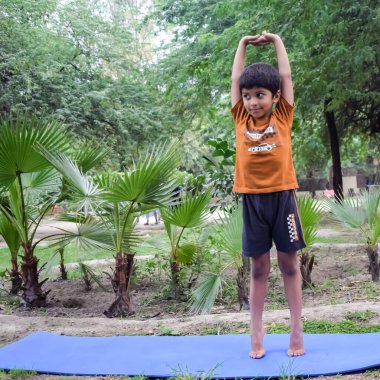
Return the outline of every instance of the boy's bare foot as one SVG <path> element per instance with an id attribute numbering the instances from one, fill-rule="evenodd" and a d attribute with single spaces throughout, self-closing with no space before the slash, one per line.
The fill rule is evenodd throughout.
<path id="1" fill-rule="evenodd" d="M 291 332 L 290 335 L 290 342 L 288 351 L 288 355 L 293 357 L 297 356 L 301 356 L 305 354 L 305 352 L 303 342 L 303 334 L 302 330 L 297 332 Z"/>
<path id="2" fill-rule="evenodd" d="M 265 333 L 265 329 L 260 330 L 262 331 L 256 331 L 252 333 L 251 334 L 251 350 L 249 353 L 249 357 L 251 358 L 258 359 L 262 358 L 265 354 L 265 350 L 263 345 L 263 341 Z"/>

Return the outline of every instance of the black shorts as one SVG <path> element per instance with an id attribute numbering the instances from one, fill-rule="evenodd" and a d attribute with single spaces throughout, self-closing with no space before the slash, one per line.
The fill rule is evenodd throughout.
<path id="1" fill-rule="evenodd" d="M 255 257 L 261 254 L 268 252 L 272 246 L 273 240 L 278 251 L 285 252 L 293 252 L 305 247 L 301 224 L 294 190 L 287 190 L 273 193 L 251 194 L 243 194 L 242 199 L 243 220 L 242 251 L 244 256 Z"/>

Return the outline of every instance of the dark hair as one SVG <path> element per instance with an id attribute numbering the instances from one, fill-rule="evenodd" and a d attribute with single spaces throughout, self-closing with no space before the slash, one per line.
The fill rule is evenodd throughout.
<path id="1" fill-rule="evenodd" d="M 280 76 L 278 70 L 271 65 L 266 63 L 255 63 L 245 68 L 239 79 L 240 93 L 243 88 L 248 89 L 255 87 L 261 87 L 270 90 L 273 96 L 275 95 L 280 88 Z"/>

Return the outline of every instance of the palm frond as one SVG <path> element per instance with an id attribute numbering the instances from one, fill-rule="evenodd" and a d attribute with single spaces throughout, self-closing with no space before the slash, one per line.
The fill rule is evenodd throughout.
<path id="1" fill-rule="evenodd" d="M 379 238 L 380 234 L 380 190 L 374 189 L 370 189 L 364 196 L 364 200 L 363 204 L 365 207 L 367 213 L 367 217 L 369 233 L 368 239 L 369 238 L 371 244 L 376 244 Z"/>
<path id="2" fill-rule="evenodd" d="M 380 195 L 380 190 L 375 190 L 370 189 L 372 190 L 366 192 L 363 198 L 363 205 L 365 208 L 367 214 L 367 218 L 370 229 L 371 228 L 375 226 L 379 219 L 379 215 Z"/>
<path id="3" fill-rule="evenodd" d="M 373 245 L 377 243 L 379 239 L 380 235 L 380 213 L 378 213 L 377 216 L 377 218 L 372 227 L 372 231 L 373 231 L 370 241 L 371 239 L 371 244 L 373 244 Z"/>
<path id="4" fill-rule="evenodd" d="M 105 189 L 113 188 L 116 183 L 116 181 L 121 175 L 121 174 L 114 172 L 103 172 L 92 177 L 94 183 L 100 187 L 98 188 Z"/>
<path id="5" fill-rule="evenodd" d="M 191 263 L 195 254 L 196 254 L 197 250 L 197 245 L 193 243 L 186 243 L 182 245 L 177 247 L 175 252 L 175 256 L 177 260 L 180 264 L 187 265 Z"/>
<path id="6" fill-rule="evenodd" d="M 162 147 L 158 147 L 147 153 L 145 157 L 141 159 L 129 170 L 125 171 L 124 175 L 116 179 L 114 186 L 107 189 L 106 195 L 106 199 L 113 202 L 133 202 L 143 204 L 163 206 L 169 203 L 171 198 L 171 194 L 174 184 L 172 180 L 172 176 L 176 167 L 178 166 L 179 162 L 178 154 L 176 145 L 172 145 L 166 150 Z"/>
<path id="7" fill-rule="evenodd" d="M 239 206 L 230 213 L 225 212 L 224 217 L 220 218 L 217 222 L 216 232 L 219 239 L 219 243 L 223 251 L 230 257 L 234 264 L 235 268 L 240 268 L 242 265 L 242 259 L 241 255 L 242 249 L 242 238 L 243 224 L 242 209 L 241 205 L 237 205 Z"/>
<path id="8" fill-rule="evenodd" d="M 332 199 L 327 199 L 323 200 L 324 204 L 331 213 L 332 217 L 337 220 L 343 223 L 349 227 L 354 229 L 361 228 L 366 222 L 366 212 L 363 208 L 363 198 L 346 198 L 340 202 Z"/>
<path id="9" fill-rule="evenodd" d="M 207 273 L 201 280 L 196 288 L 194 289 L 190 299 L 190 312 L 194 314 L 205 314 L 209 312 L 213 306 L 218 295 L 222 293 L 223 279 L 221 275 L 212 273 Z"/>
<path id="10" fill-rule="evenodd" d="M 323 213 L 323 208 L 322 204 L 309 197 L 298 197 L 297 201 L 302 227 L 305 244 L 309 247 L 315 243 L 317 236 L 317 232 L 318 224 Z"/>
<path id="11" fill-rule="evenodd" d="M 181 229 L 177 226 L 171 224 L 171 214 L 172 208 L 166 207 L 164 208 L 160 208 L 161 217 L 164 223 L 164 226 L 167 233 L 167 235 L 172 245 L 175 245 L 179 234 Z"/>
<path id="12" fill-rule="evenodd" d="M 24 223 L 24 217 L 22 207 L 22 197 L 19 185 L 15 180 L 10 185 L 6 194 L 6 204 L 0 204 L 0 210 L 3 214 L 8 220 L 19 235 L 22 242 L 26 242 L 28 239 L 28 231 L 26 231 Z"/>
<path id="13" fill-rule="evenodd" d="M 20 247 L 21 243 L 21 239 L 18 230 L 14 226 L 3 213 L 2 214 L 0 210 L 0 234 L 4 240 L 8 248 L 12 254 L 17 253 Z"/>
<path id="14" fill-rule="evenodd" d="M 77 164 L 73 160 L 62 154 L 52 154 L 41 146 L 39 149 L 46 159 L 54 166 L 56 170 L 62 174 L 67 182 L 67 187 L 66 191 L 70 192 L 70 198 L 80 203 L 79 209 L 81 209 L 94 211 L 97 206 L 97 202 L 101 194 L 101 191 L 96 184 L 94 184 L 88 176 L 82 173 Z"/>
<path id="15" fill-rule="evenodd" d="M 105 149 L 100 146 L 94 146 L 86 145 L 74 153 L 73 159 L 77 164 L 83 173 L 86 173 L 100 163 L 106 156 L 109 152 L 109 149 Z"/>
<path id="16" fill-rule="evenodd" d="M 54 247 L 61 247 L 73 243 L 75 244 L 78 250 L 105 249 L 110 251 L 113 250 L 112 232 L 106 227 L 102 221 L 99 221 L 94 218 L 89 216 L 77 215 L 69 216 L 71 215 L 65 215 L 65 217 L 61 217 L 61 220 L 70 221 L 75 223 L 75 228 L 71 229 L 58 228 L 59 232 L 58 231 L 55 238 L 53 235 L 54 242 L 49 246 Z"/>
<path id="17" fill-rule="evenodd" d="M 192 195 L 191 193 L 186 195 L 182 200 L 181 203 L 176 206 L 169 207 L 167 210 L 166 218 L 169 223 L 183 228 L 193 228 L 202 225 L 206 220 L 208 216 L 208 206 L 210 202 L 211 198 L 211 189 L 209 189 L 204 192 L 200 194 Z"/>
<path id="18" fill-rule="evenodd" d="M 33 191 L 37 192 L 41 192 L 52 193 L 50 192 L 58 193 L 62 182 L 61 177 L 57 171 L 52 168 L 48 168 L 48 169 L 36 172 L 26 173 L 21 175 L 24 191 L 32 192 Z"/>
<path id="19" fill-rule="evenodd" d="M 101 277 L 93 271 L 91 267 L 83 262 L 84 261 L 79 261 L 79 268 L 83 275 L 83 277 L 88 278 L 96 283 L 102 290 L 107 292 L 109 290 L 102 284 L 101 280 Z"/>
<path id="20" fill-rule="evenodd" d="M 21 180 L 23 188 L 24 200 L 29 218 L 33 221 L 37 219 L 48 209 L 55 204 L 60 194 L 62 181 L 59 173 L 53 169 L 49 169 L 31 173 L 25 173 L 21 175 Z"/>
<path id="21" fill-rule="evenodd" d="M 29 173 L 39 171 L 46 169 L 50 166 L 49 162 L 44 158 L 36 148 L 40 145 L 49 151 L 65 151 L 68 147 L 68 142 L 66 134 L 62 126 L 56 121 L 49 119 L 39 119 L 34 116 L 30 116 L 26 115 L 23 117 L 19 115 L 16 119 L 11 118 L 0 120 L 0 186 L 7 186 L 14 181 L 18 173 Z"/>

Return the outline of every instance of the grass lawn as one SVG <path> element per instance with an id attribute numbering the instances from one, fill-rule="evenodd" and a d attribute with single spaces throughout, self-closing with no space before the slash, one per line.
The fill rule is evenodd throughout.
<path id="1" fill-rule="evenodd" d="M 78 251 L 74 244 L 70 244 L 64 250 L 65 263 L 74 263 L 80 260 L 85 261 L 89 260 L 108 259 L 112 259 L 114 252 L 102 249 L 93 249 L 90 251 Z M 149 255 L 155 253 L 155 248 L 149 245 L 155 243 L 153 242 L 162 241 L 166 238 L 166 232 L 163 230 L 156 230 L 145 233 L 142 237 L 142 241 L 141 245 L 135 247 L 136 255 Z M 40 260 L 39 264 L 41 265 L 50 260 L 49 265 L 58 265 L 59 261 L 59 255 L 58 255 L 55 247 L 49 247 L 37 246 L 35 253 Z M 0 272 L 10 268 L 11 258 L 8 248 L 0 248 Z M 22 255 L 22 250 L 21 248 L 18 255 Z"/>

